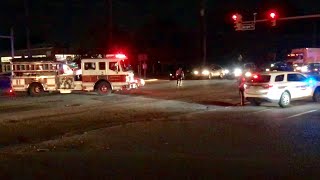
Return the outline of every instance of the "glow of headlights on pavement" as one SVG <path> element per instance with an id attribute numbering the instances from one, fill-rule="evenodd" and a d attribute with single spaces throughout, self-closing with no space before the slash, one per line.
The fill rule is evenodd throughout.
<path id="1" fill-rule="evenodd" d="M 203 70 L 202 73 L 204 75 L 209 75 L 210 72 L 207 70 Z"/>
<path id="2" fill-rule="evenodd" d="M 194 75 L 195 73 L 196 75 L 200 73 L 198 71 L 194 71 Z"/>

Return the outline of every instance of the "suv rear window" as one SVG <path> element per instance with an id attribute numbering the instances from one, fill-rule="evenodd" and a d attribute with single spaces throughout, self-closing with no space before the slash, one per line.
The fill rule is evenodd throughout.
<path id="1" fill-rule="evenodd" d="M 255 75 L 253 76 L 247 80 L 247 82 L 252 83 L 266 83 L 270 82 L 271 76 L 269 75 Z"/>
<path id="2" fill-rule="evenodd" d="M 275 82 L 282 82 L 284 79 L 284 75 L 277 75 L 275 79 Z"/>

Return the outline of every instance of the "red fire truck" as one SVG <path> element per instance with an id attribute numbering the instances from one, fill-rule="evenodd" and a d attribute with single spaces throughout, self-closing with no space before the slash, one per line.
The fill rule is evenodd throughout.
<path id="1" fill-rule="evenodd" d="M 101 95 L 107 95 L 116 90 L 135 88 L 137 88 L 144 85 L 144 80 L 134 78 L 134 74 L 127 61 L 127 57 L 122 54 L 107 54 L 103 58 L 85 59 L 81 59 L 81 64 L 79 69 L 72 69 L 65 63 L 52 60 L 36 59 L 28 60 L 30 59 L 18 60 L 14 59 L 12 62 L 13 75 L 11 79 L 12 92 L 23 91 L 27 92 L 32 96 L 37 96 L 46 91 L 58 91 L 61 93 L 70 93 L 74 91 L 95 91 Z"/>

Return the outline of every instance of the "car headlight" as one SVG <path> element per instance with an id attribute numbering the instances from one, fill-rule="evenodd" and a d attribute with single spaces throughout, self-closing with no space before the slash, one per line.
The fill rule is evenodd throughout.
<path id="1" fill-rule="evenodd" d="M 251 77 L 252 75 L 252 73 L 250 72 L 246 72 L 245 75 L 247 77 Z"/>
<path id="2" fill-rule="evenodd" d="M 194 70 L 194 74 L 197 75 L 200 73 L 196 70 L 195 72 Z"/>
<path id="3" fill-rule="evenodd" d="M 271 63 L 270 67 L 274 67 L 276 65 L 272 64 Z"/>
<path id="4" fill-rule="evenodd" d="M 174 74 L 170 73 L 170 77 L 171 76 Z"/>
<path id="5" fill-rule="evenodd" d="M 228 74 L 229 72 L 228 68 L 227 70 L 226 68 L 224 71 L 225 74 Z"/>
<path id="6" fill-rule="evenodd" d="M 140 83 L 143 87 L 145 84 L 145 83 L 144 79 L 140 79 Z"/>
<path id="7" fill-rule="evenodd" d="M 237 76 L 241 76 L 242 72 L 243 71 L 239 68 L 236 68 L 234 71 L 234 75 Z"/>
<path id="8" fill-rule="evenodd" d="M 265 71 L 269 72 L 270 70 L 268 67 Z"/>
<path id="9" fill-rule="evenodd" d="M 302 66 L 301 68 L 301 72 L 308 72 L 308 67 L 306 66 Z"/>
<path id="10" fill-rule="evenodd" d="M 209 75 L 210 72 L 207 70 L 203 70 L 202 73 L 204 75 Z"/>
<path id="11" fill-rule="evenodd" d="M 303 68 L 299 66 L 295 68 L 295 69 L 299 71 Z"/>

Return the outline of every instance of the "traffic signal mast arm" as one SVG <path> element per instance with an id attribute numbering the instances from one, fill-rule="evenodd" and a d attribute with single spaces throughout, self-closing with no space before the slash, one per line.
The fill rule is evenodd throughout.
<path id="1" fill-rule="evenodd" d="M 10 39 L 12 37 L 10 36 L 4 36 L 0 35 L 0 38 L 5 38 Z"/>
<path id="2" fill-rule="evenodd" d="M 290 17 L 278 18 L 276 19 L 277 21 L 282 20 L 296 20 L 303 19 L 316 18 L 320 18 L 320 14 L 314 14 L 316 15 L 312 15 L 296 16 Z M 264 19 L 252 21 L 243 21 L 243 23 L 250 23 L 265 22 L 270 21 L 269 17 L 268 19 Z"/>

